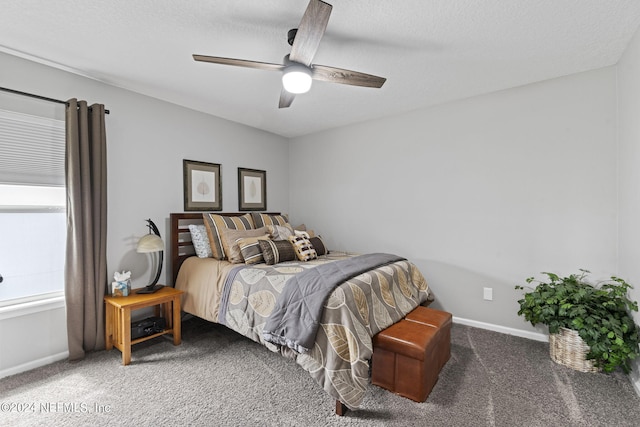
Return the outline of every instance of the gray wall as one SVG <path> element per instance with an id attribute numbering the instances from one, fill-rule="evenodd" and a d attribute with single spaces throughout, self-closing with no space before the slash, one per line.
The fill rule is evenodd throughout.
<path id="1" fill-rule="evenodd" d="M 514 290 L 514 284 L 525 284 L 525 278 L 546 270 L 568 275 L 580 268 L 590 269 L 596 279 L 616 272 L 617 215 L 616 182 L 616 133 L 615 68 L 607 68 L 477 97 L 411 113 L 297 138 L 291 143 L 291 214 L 294 221 L 302 221 L 324 236 L 331 248 L 359 251 L 388 251 L 404 255 L 418 265 L 437 297 L 437 306 L 452 312 L 457 318 L 497 325 L 504 330 L 537 331 L 517 316 L 519 292 Z M 483 287 L 493 287 L 493 301 L 483 301 Z"/>
<path id="2" fill-rule="evenodd" d="M 437 297 L 436 306 L 449 310 L 462 321 L 524 334 L 545 331 L 533 328 L 516 315 L 519 294 L 512 286 L 544 270 L 567 274 L 588 267 L 596 279 L 618 274 L 640 284 L 640 271 L 637 266 L 640 203 L 636 188 L 640 155 L 637 145 L 640 88 L 640 43 L 637 36 L 618 69 L 612 67 L 468 99 L 432 108 L 288 140 L 281 137 L 0 53 L 3 86 L 62 99 L 73 97 L 104 103 L 112 112 L 107 118 L 109 181 L 108 271 L 132 269 L 135 287 L 146 285 L 153 275 L 148 256 L 135 253 L 136 240 L 145 233 L 144 218 L 153 218 L 167 237 L 168 213 L 182 210 L 182 158 L 222 164 L 224 211 L 237 211 L 237 166 L 268 170 L 268 210 L 289 212 L 294 223 L 304 222 L 323 236 L 331 248 L 355 251 L 386 251 L 404 255 L 420 267 Z M 49 337 L 50 354 L 58 354 L 65 336 Z M 484 286 L 493 288 L 493 301 L 482 300 Z M 620 108 L 620 127 L 616 121 L 616 108 Z"/>
<path id="3" fill-rule="evenodd" d="M 149 284 L 155 273 L 149 255 L 135 253 L 136 241 L 147 232 L 145 218 L 151 218 L 158 225 L 167 245 L 169 212 L 183 212 L 183 159 L 222 164 L 223 206 L 224 211 L 237 211 L 237 166 L 267 170 L 268 210 L 287 212 L 289 207 L 288 142 L 285 138 L 111 86 L 80 76 L 5 54 L 0 53 L 1 86 L 63 100 L 73 97 L 105 104 L 111 113 L 106 119 L 108 162 L 108 223 L 107 260 L 109 277 L 116 271 L 132 270 L 133 288 Z M 58 303 L 45 305 L 42 311 L 16 312 L 0 316 L 0 330 L 3 340 L 0 356 L 0 376 L 17 372 L 63 357 L 67 349 L 64 307 Z M 166 258 L 161 283 L 166 283 Z M 49 320 L 45 329 L 41 327 L 43 317 Z M 33 347 L 31 341 L 41 343 Z M 15 328 L 19 323 L 21 330 Z"/>
<path id="4" fill-rule="evenodd" d="M 640 119 L 640 52 L 640 33 L 636 34 L 617 68 L 618 74 L 618 91 L 619 151 L 618 155 L 619 169 L 619 275 L 636 286 L 631 293 L 631 300 L 640 301 L 640 222 Z M 637 359 L 632 375 L 636 389 L 640 395 L 640 360 Z M 636 312 L 635 317 L 636 323 L 640 325 L 640 314 Z"/>
<path id="5" fill-rule="evenodd" d="M 110 113 L 106 119 L 108 162 L 108 269 L 111 276 L 116 270 L 131 269 L 134 287 L 146 285 L 153 277 L 148 256 L 135 253 L 136 240 L 147 232 L 144 219 L 151 218 L 157 224 L 166 240 L 169 212 L 183 212 L 183 199 L 182 160 L 187 159 L 222 164 L 223 206 L 224 211 L 237 211 L 237 166 L 267 170 L 268 210 L 287 212 L 289 203 L 288 178 L 288 141 L 282 137 L 105 84 L 63 71 L 0 53 L 0 67 L 2 71 L 2 86 L 64 100 L 72 97 L 105 104 Z"/>

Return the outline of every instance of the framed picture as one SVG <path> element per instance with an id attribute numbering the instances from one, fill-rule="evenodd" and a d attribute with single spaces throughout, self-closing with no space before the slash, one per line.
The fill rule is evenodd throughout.
<path id="1" fill-rule="evenodd" d="M 253 211 L 266 210 L 267 203 L 266 200 L 266 172 L 267 171 L 243 168 L 238 168 L 238 183 L 239 195 L 238 193 L 239 207 L 239 211 Z"/>
<path id="2" fill-rule="evenodd" d="M 184 202 L 184 211 L 218 211 L 222 210 L 221 174 L 221 165 L 219 164 L 201 162 L 183 159 L 183 166 Z"/>

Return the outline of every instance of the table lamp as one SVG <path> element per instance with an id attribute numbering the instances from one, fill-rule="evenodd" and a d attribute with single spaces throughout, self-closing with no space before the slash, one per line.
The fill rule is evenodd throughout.
<path id="1" fill-rule="evenodd" d="M 159 262 L 158 262 L 156 275 L 152 283 L 137 291 L 138 294 L 148 294 L 156 292 L 164 286 L 157 284 L 161 273 L 163 262 L 164 243 L 160 235 L 160 233 L 157 227 L 151 219 L 147 219 L 147 226 L 149 229 L 149 233 L 141 238 L 138 242 L 136 251 L 139 253 L 150 253 L 159 252 Z"/>

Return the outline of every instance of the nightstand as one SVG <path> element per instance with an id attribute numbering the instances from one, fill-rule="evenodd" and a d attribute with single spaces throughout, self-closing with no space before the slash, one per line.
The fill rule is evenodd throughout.
<path id="1" fill-rule="evenodd" d="M 106 313 L 105 332 L 105 344 L 106 350 L 111 350 L 114 346 L 122 352 L 122 365 L 128 365 L 131 361 L 131 346 L 138 343 L 166 334 L 173 334 L 173 345 L 180 345 L 181 338 L 180 297 L 183 292 L 170 287 L 165 287 L 152 294 L 138 294 L 134 293 L 125 297 L 104 296 Z M 131 310 L 155 306 L 156 316 L 163 317 L 166 321 L 166 328 L 161 332 L 133 340 L 131 340 Z"/>

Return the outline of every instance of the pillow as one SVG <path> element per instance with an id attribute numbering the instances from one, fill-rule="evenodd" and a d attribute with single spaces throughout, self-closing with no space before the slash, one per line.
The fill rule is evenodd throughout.
<path id="1" fill-rule="evenodd" d="M 294 235 L 294 231 L 292 227 L 288 224 L 284 225 L 267 225 L 266 228 L 271 236 L 271 240 L 287 240 L 289 236 Z"/>
<path id="2" fill-rule="evenodd" d="M 267 234 L 266 226 L 258 229 L 243 230 L 223 229 L 221 238 L 224 252 L 226 256 L 231 263 L 241 263 L 245 261 L 241 252 L 241 250 L 237 242 L 240 239 L 244 238 L 259 237 Z"/>
<path id="3" fill-rule="evenodd" d="M 254 264 L 263 263 L 264 259 L 261 247 L 259 243 L 260 240 L 269 240 L 269 235 L 265 233 L 265 235 L 257 237 L 253 237 L 241 238 L 236 241 L 240 249 L 243 258 L 246 265 Z"/>
<path id="4" fill-rule="evenodd" d="M 199 225 L 191 224 L 188 226 L 191 236 L 191 240 L 195 250 L 196 254 L 199 258 L 207 258 L 213 256 L 212 251 L 206 229 L 204 224 Z"/>
<path id="5" fill-rule="evenodd" d="M 301 232 L 306 232 L 310 237 L 314 237 L 315 235 L 314 231 L 307 228 L 305 224 L 301 224 L 295 227 L 294 228 L 294 232 L 300 231 Z"/>
<path id="6" fill-rule="evenodd" d="M 297 257 L 300 261 L 309 261 L 317 258 L 317 254 L 314 248 L 308 238 L 296 235 L 297 236 L 290 236 L 289 241 L 292 245 L 294 250 Z"/>
<path id="7" fill-rule="evenodd" d="M 256 228 L 262 227 L 268 225 L 283 225 L 288 224 L 288 218 L 286 214 L 281 215 L 263 214 L 265 213 L 251 212 L 252 216 L 255 227 Z"/>
<path id="8" fill-rule="evenodd" d="M 309 239 L 310 237 L 310 236 L 307 232 L 307 231 L 294 230 L 295 236 L 303 237 Z"/>
<path id="9" fill-rule="evenodd" d="M 264 260 L 267 265 L 272 265 L 287 261 L 293 261 L 297 259 L 297 257 L 292 245 L 288 240 L 279 241 L 267 240 L 259 240 L 258 242 L 262 251 Z"/>
<path id="10" fill-rule="evenodd" d="M 222 260 L 226 258 L 221 238 L 221 230 L 227 229 L 238 230 L 247 230 L 255 228 L 251 215 L 247 214 L 240 216 L 233 217 L 204 213 L 203 216 L 213 255 L 214 258 Z"/>
<path id="11" fill-rule="evenodd" d="M 328 254 L 329 252 L 325 245 L 320 236 L 314 236 L 309 239 L 312 245 L 316 251 L 317 255 L 320 256 Z"/>

